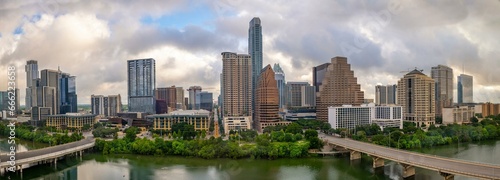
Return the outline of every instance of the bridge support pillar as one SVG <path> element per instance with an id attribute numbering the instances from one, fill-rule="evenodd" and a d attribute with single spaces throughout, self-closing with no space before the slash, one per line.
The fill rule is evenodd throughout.
<path id="1" fill-rule="evenodd" d="M 445 180 L 454 180 L 454 175 L 452 174 L 441 172 L 439 172 L 442 177 L 443 175 L 444 179 Z"/>
<path id="2" fill-rule="evenodd" d="M 402 174 L 404 179 L 407 179 L 413 177 L 415 174 L 415 167 L 411 165 L 403 164 L 401 164 L 403 168 L 403 172 Z"/>
<path id="3" fill-rule="evenodd" d="M 356 160 L 361 159 L 361 152 L 353 151 L 351 151 L 350 154 L 350 160 Z"/>
<path id="4" fill-rule="evenodd" d="M 56 170 L 57 168 L 57 158 L 54 158 L 54 166 Z"/>
<path id="5" fill-rule="evenodd" d="M 373 168 L 375 169 L 381 167 L 385 166 L 384 165 L 384 159 L 382 158 L 376 157 L 374 156 L 372 157 L 373 161 Z"/>

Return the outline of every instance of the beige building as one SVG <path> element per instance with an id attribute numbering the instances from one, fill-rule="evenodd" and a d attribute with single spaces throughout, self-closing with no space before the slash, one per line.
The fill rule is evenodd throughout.
<path id="1" fill-rule="evenodd" d="M 222 52 L 223 70 L 222 75 L 223 109 L 223 113 L 224 117 L 239 116 L 252 116 L 253 111 L 252 110 L 252 64 L 250 55 L 242 54 L 238 54 L 230 52 Z"/>
<path id="2" fill-rule="evenodd" d="M 475 114 L 475 110 L 474 106 L 456 106 L 458 107 L 453 107 L 443 108 L 442 112 L 443 124 L 457 124 L 470 123 L 470 118 L 472 118 Z"/>
<path id="3" fill-rule="evenodd" d="M 441 65 L 439 65 L 435 67 L 432 67 L 431 72 L 431 78 L 434 79 L 435 83 L 435 98 L 436 103 L 435 108 L 436 116 L 442 116 L 442 110 L 443 108 L 452 107 L 453 103 L 453 77 L 454 79 L 453 73 L 453 69 L 447 66 Z"/>
<path id="4" fill-rule="evenodd" d="M 279 112 L 279 94 L 277 85 L 277 81 L 275 79 L 275 74 L 270 65 L 267 65 L 263 70 L 262 68 L 257 84 L 255 103 L 255 126 L 258 131 L 262 133 L 262 124 L 271 125 L 271 126 L 280 121 Z"/>
<path id="5" fill-rule="evenodd" d="M 183 123 L 183 122 L 188 124 L 193 125 L 195 130 L 203 130 L 208 131 L 209 129 L 210 116 L 210 112 L 205 110 L 177 110 L 179 111 L 174 111 L 167 114 L 159 114 L 146 116 L 146 119 L 153 122 L 153 130 L 171 130 L 173 124 L 179 123 Z"/>
<path id="6" fill-rule="evenodd" d="M 252 121 L 252 117 L 250 116 L 243 116 L 239 117 L 224 117 L 224 133 L 228 135 L 230 130 L 237 131 L 247 129 L 251 129 Z"/>
<path id="7" fill-rule="evenodd" d="M 65 113 L 67 114 L 63 114 L 53 115 L 47 116 L 46 125 L 48 127 L 55 127 L 58 129 L 62 129 L 73 128 L 80 129 L 86 124 L 90 124 L 88 125 L 93 126 L 97 121 L 96 115 L 94 114 L 71 113 Z"/>
<path id="8" fill-rule="evenodd" d="M 337 107 L 348 104 L 350 105 L 357 106 L 361 105 L 364 101 L 364 92 L 360 90 L 360 86 L 357 82 L 357 79 L 354 75 L 354 73 L 351 69 L 350 64 L 347 63 L 347 57 L 335 57 L 331 59 L 331 63 L 328 67 L 325 73 L 324 78 L 317 94 L 317 119 L 323 121 L 328 121 L 328 107 L 332 106 Z"/>
<path id="9" fill-rule="evenodd" d="M 477 105 L 476 104 L 477 110 L 475 110 L 479 112 L 476 112 L 481 114 L 483 118 L 492 115 L 496 115 L 500 114 L 500 104 L 494 104 L 489 102 L 481 104 Z"/>
<path id="10" fill-rule="evenodd" d="M 414 122 L 419 128 L 422 124 L 426 124 L 428 126 L 435 123 L 435 83 L 433 79 L 427 76 L 420 71 L 415 69 L 407 74 L 402 78 L 398 81 L 397 105 L 403 106 L 403 121 Z"/>

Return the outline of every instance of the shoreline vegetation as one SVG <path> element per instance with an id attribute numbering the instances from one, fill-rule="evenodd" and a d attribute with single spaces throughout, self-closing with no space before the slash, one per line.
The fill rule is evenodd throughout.
<path id="1" fill-rule="evenodd" d="M 15 139 L 20 139 L 29 141 L 33 141 L 39 143 L 44 143 L 48 144 L 52 146 L 57 145 L 64 144 L 77 141 L 84 139 L 82 133 L 73 133 L 72 132 L 70 136 L 68 131 L 56 131 L 55 129 L 45 128 L 45 127 L 34 129 L 36 128 L 25 123 L 17 123 L 14 130 L 15 134 Z M 0 136 L 4 136 L 9 137 L 11 132 L 10 127 L 7 126 L 9 122 L 0 122 Z"/>

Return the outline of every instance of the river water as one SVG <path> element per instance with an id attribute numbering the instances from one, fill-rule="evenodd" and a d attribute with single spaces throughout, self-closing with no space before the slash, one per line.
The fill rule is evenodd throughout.
<path id="1" fill-rule="evenodd" d="M 0 177 L 0 179 L 20 179 L 71 179 L 96 180 L 135 179 L 139 180 L 158 179 L 170 179 L 177 180 L 190 179 L 217 180 L 221 179 L 254 180 L 260 179 L 279 180 L 336 179 L 342 180 L 357 179 L 401 179 L 400 166 L 390 161 L 386 161 L 386 166 L 374 172 L 370 157 L 363 157 L 360 161 L 354 162 L 349 161 L 349 157 L 326 157 L 293 159 L 261 160 L 239 159 L 241 160 L 224 159 L 208 160 L 196 158 L 174 157 L 175 156 L 163 157 L 128 155 L 105 155 L 88 153 L 84 155 L 83 159 L 77 158 L 69 158 L 58 161 L 57 168 L 49 165 L 42 165 L 23 170 L 23 175 L 11 173 Z M 463 143 L 416 150 L 424 153 L 472 161 L 495 164 L 500 164 L 500 141 L 485 141 L 477 143 Z M 415 179 L 442 179 L 438 172 L 417 168 Z M 0 140 L 0 152 L 5 153 L 8 143 L 4 140 Z M 34 148 L 30 142 L 21 142 L 21 148 L 28 149 Z M 458 176 L 454 179 L 471 179 Z"/>

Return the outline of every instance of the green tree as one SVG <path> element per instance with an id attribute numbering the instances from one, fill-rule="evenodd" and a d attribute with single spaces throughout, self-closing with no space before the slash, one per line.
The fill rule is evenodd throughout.
<path id="1" fill-rule="evenodd" d="M 136 135 L 138 131 L 137 127 L 130 127 L 125 130 L 126 135 L 125 135 L 124 139 L 129 142 L 134 142 L 137 136 L 138 135 Z"/>
<path id="2" fill-rule="evenodd" d="M 303 127 L 299 124 L 295 122 L 290 124 L 286 127 L 286 132 L 289 133 L 295 134 L 299 133 L 303 133 L 302 129 Z"/>

